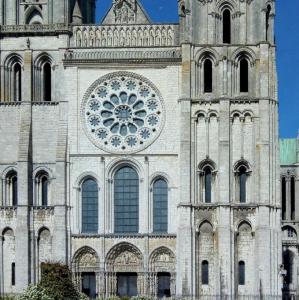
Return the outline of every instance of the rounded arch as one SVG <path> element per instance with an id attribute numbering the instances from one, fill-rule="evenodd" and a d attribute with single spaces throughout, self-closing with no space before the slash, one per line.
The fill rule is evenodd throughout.
<path id="1" fill-rule="evenodd" d="M 36 168 L 35 168 L 32 174 L 33 176 L 33 178 L 40 177 L 38 176 L 46 174 L 48 176 L 49 180 L 52 180 L 54 176 L 53 175 L 53 171 L 49 168 L 41 166 Z"/>
<path id="2" fill-rule="evenodd" d="M 14 230 L 10 227 L 5 227 L 2 231 L 2 237 L 4 237 L 6 235 L 12 237 L 14 237 Z"/>
<path id="3" fill-rule="evenodd" d="M 194 115 L 197 119 L 201 118 L 205 119 L 207 117 L 207 113 L 206 112 L 202 110 L 197 110 L 199 111 L 196 111 Z"/>
<path id="4" fill-rule="evenodd" d="M 295 228 L 293 226 L 289 225 L 284 225 L 283 227 L 282 225 L 283 238 L 290 239 L 297 239 L 297 232 Z"/>
<path id="5" fill-rule="evenodd" d="M 210 168 L 213 173 L 217 171 L 217 167 L 215 162 L 209 158 L 207 158 L 205 159 L 199 163 L 198 168 L 199 171 L 204 172 L 204 170 L 208 167 Z"/>
<path id="6" fill-rule="evenodd" d="M 163 172 L 157 172 L 153 173 L 150 177 L 150 181 L 149 179 L 150 185 L 151 186 L 152 186 L 156 180 L 160 179 L 165 180 L 168 185 L 168 186 L 172 185 L 172 181 L 170 177 L 167 173 Z"/>
<path id="7" fill-rule="evenodd" d="M 72 269 L 73 269 L 75 273 L 90 272 L 95 272 L 98 270 L 99 266 L 99 257 L 96 251 L 92 247 L 88 246 L 84 246 L 80 248 L 74 253 L 72 260 Z"/>
<path id="8" fill-rule="evenodd" d="M 92 179 L 95 180 L 99 188 L 99 178 L 97 174 L 93 172 L 89 171 L 86 171 L 79 175 L 79 176 L 76 180 L 74 186 L 75 189 L 79 189 L 82 185 L 83 182 L 88 179 Z"/>
<path id="9" fill-rule="evenodd" d="M 107 178 L 113 179 L 118 170 L 122 168 L 123 167 L 131 167 L 137 172 L 139 179 L 143 178 L 144 171 L 142 165 L 136 159 L 132 158 L 128 158 L 122 159 L 124 158 L 118 158 L 109 163 L 106 170 L 107 173 L 106 174 Z"/>
<path id="10" fill-rule="evenodd" d="M 9 176 L 11 175 L 9 174 L 16 173 L 17 175 L 18 171 L 17 173 L 17 168 L 14 166 L 10 166 L 5 169 L 4 170 L 2 173 L 2 180 L 4 180 Z"/>
<path id="11" fill-rule="evenodd" d="M 106 262 L 115 260 L 121 253 L 125 251 L 129 251 L 133 253 L 139 258 L 143 260 L 143 256 L 141 250 L 135 245 L 131 243 L 127 242 L 120 242 L 112 247 L 108 252 L 106 255 Z"/>
<path id="12" fill-rule="evenodd" d="M 43 226 L 37 229 L 37 237 L 40 238 L 41 233 L 44 231 L 48 231 L 51 236 L 51 229 L 50 231 L 49 227 L 45 226 Z"/>
<path id="13" fill-rule="evenodd" d="M 243 48 L 239 48 L 234 51 L 231 56 L 231 60 L 236 64 L 238 65 L 241 60 L 245 58 L 249 63 L 252 67 L 255 63 L 256 59 L 256 55 L 253 50 L 247 47 L 241 47 Z"/>
<path id="14" fill-rule="evenodd" d="M 243 159 L 238 160 L 234 165 L 234 171 L 235 173 L 239 173 L 241 168 L 245 168 L 245 173 L 251 173 L 252 171 L 251 165 L 250 165 L 248 161 L 242 158 Z"/>
<path id="15" fill-rule="evenodd" d="M 81 256 L 87 253 L 89 253 L 95 255 L 97 258 L 97 262 L 99 259 L 99 257 L 95 249 L 89 246 L 84 246 L 76 250 L 74 254 L 72 259 L 72 263 L 74 263 L 78 258 L 83 257 Z"/>
<path id="16" fill-rule="evenodd" d="M 170 248 L 163 246 L 155 248 L 150 254 L 149 257 L 150 268 L 152 272 L 167 272 L 174 273 L 176 268 L 176 257 L 174 253 Z"/>
<path id="17" fill-rule="evenodd" d="M 211 48 L 203 48 L 205 49 L 198 50 L 196 54 L 195 55 L 195 60 L 197 63 L 198 64 L 202 64 L 206 59 L 210 59 L 213 63 L 213 64 L 215 67 L 220 59 L 220 57 L 219 53 L 215 50 Z"/>

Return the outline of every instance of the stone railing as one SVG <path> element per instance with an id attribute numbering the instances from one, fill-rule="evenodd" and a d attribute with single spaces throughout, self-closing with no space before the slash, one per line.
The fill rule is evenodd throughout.
<path id="1" fill-rule="evenodd" d="M 164 24 L 162 25 L 120 25 L 92 26 L 94 25 L 86 26 L 73 26 L 73 35 L 72 46 L 80 48 L 107 47 L 150 47 L 173 46 L 177 46 L 179 38 L 179 29 L 178 25 L 168 24 Z"/>
<path id="2" fill-rule="evenodd" d="M 25 34 L 35 35 L 40 34 L 50 34 L 67 33 L 71 33 L 71 26 L 64 24 L 31 24 L 29 25 L 3 25 L 0 27 L 0 31 L 1 35 L 18 34 L 22 35 Z"/>

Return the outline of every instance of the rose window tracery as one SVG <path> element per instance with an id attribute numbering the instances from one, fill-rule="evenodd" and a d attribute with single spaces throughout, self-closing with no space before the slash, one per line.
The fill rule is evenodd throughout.
<path id="1" fill-rule="evenodd" d="M 84 116 L 84 121 L 85 129 L 89 137 L 96 145 L 105 150 L 111 152 L 130 152 L 139 151 L 143 149 L 153 142 L 158 136 L 163 126 L 164 118 L 163 100 L 159 92 L 153 84 L 146 79 L 136 74 L 125 72 L 120 73 L 113 73 L 103 77 L 96 81 L 87 92 L 84 98 L 82 112 Z"/>

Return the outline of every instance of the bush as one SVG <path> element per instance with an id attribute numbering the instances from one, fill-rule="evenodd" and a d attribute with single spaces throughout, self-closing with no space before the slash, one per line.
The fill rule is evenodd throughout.
<path id="1" fill-rule="evenodd" d="M 68 267 L 68 266 L 58 263 L 42 263 L 41 268 L 41 280 L 39 286 L 43 288 L 46 292 L 49 297 L 54 300 L 81 300 L 79 299 L 85 300 L 76 289 L 73 283 L 72 279 L 72 275 Z"/>
<path id="2" fill-rule="evenodd" d="M 30 285 L 22 296 L 19 297 L 19 300 L 55 300 L 47 294 L 46 290 L 39 285 L 34 286 Z"/>

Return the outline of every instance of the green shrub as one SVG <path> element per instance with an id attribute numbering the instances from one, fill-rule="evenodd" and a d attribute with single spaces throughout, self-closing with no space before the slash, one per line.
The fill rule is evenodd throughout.
<path id="1" fill-rule="evenodd" d="M 81 296 L 79 292 L 76 289 L 73 283 L 72 279 L 72 275 L 67 265 L 65 265 L 58 263 L 42 263 L 41 268 L 41 280 L 39 284 L 46 292 L 46 294 L 54 300 L 79 300 Z"/>
<path id="2" fill-rule="evenodd" d="M 34 286 L 30 285 L 24 293 L 24 294 L 17 299 L 22 300 L 55 300 L 47 294 L 46 290 L 39 285 Z"/>

